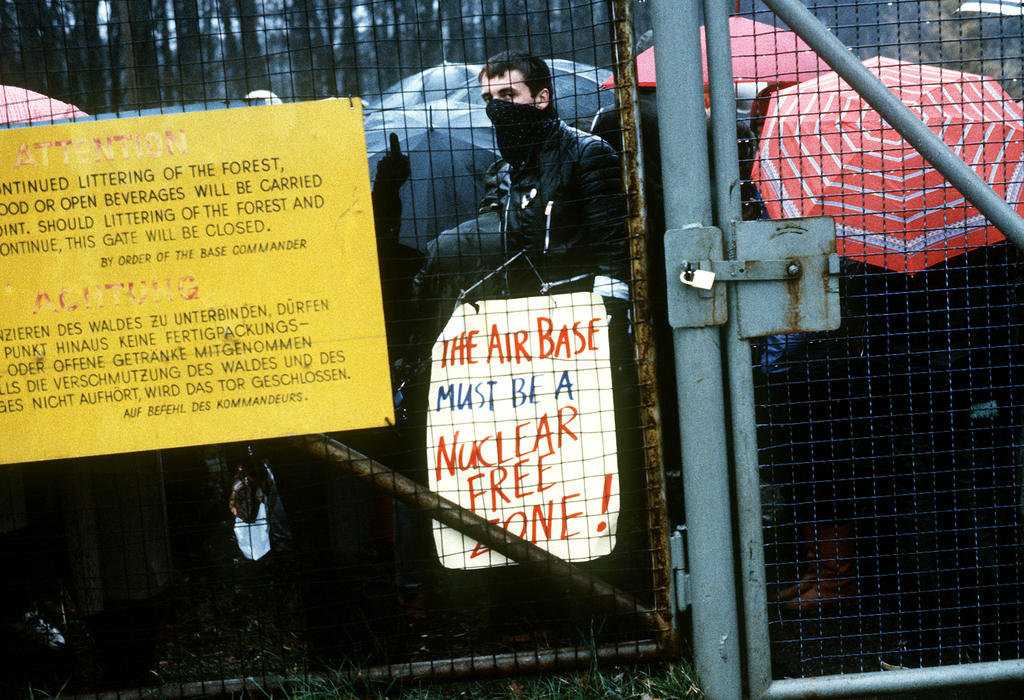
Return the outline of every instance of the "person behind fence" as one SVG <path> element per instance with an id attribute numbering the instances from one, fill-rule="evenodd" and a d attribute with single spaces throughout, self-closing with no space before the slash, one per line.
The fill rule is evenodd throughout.
<path id="1" fill-rule="evenodd" d="M 636 431 L 629 431 L 621 418 L 636 408 L 631 346 L 627 317 L 629 260 L 619 158 L 603 139 L 569 126 L 558 116 L 551 72 L 544 60 L 521 50 L 507 50 L 489 58 L 479 73 L 480 90 L 501 157 L 487 170 L 487 188 L 477 216 L 441 234 L 428 246 L 427 262 L 416 278 L 417 298 L 434 309 L 434 317 L 421 343 L 420 358 L 429 358 L 429 348 L 458 304 L 493 297 L 514 297 L 591 291 L 602 296 L 609 315 L 610 349 L 615 390 L 616 424 L 623 502 L 617 541 L 618 553 L 626 550 L 628 522 L 641 520 L 627 517 L 627 494 L 642 491 L 635 483 L 640 469 L 622 468 L 622 454 L 638 449 L 630 442 Z M 504 616 L 519 625 L 543 610 L 523 597 L 542 595 L 534 582 L 526 586 L 517 568 L 498 567 L 488 579 L 487 594 L 502 602 Z M 609 569 L 609 577 L 627 570 L 614 553 L 606 562 L 595 561 L 593 567 Z"/>
<path id="2" fill-rule="evenodd" d="M 469 288 L 486 277 L 488 281 L 470 292 L 479 299 L 485 292 L 516 296 L 593 290 L 608 298 L 627 299 L 628 253 L 624 231 L 624 211 L 618 155 L 604 140 L 571 127 L 558 117 L 551 73 L 545 61 L 521 50 L 509 50 L 490 57 L 479 74 L 481 93 L 501 157 L 488 169 L 487 188 L 477 217 L 439 235 L 429 246 L 427 264 L 418 276 L 421 297 L 454 302 Z M 452 307 L 442 308 L 442 325 Z M 501 273 L 487 277 L 499 267 Z"/>
<path id="3" fill-rule="evenodd" d="M 867 359 L 871 368 L 870 416 L 874 416 L 871 449 L 873 460 L 876 533 L 879 551 L 878 583 L 893 624 L 886 636 L 884 660 L 902 667 L 1019 658 L 1020 620 L 1004 613 L 1020 602 L 1019 518 L 1013 501 L 1020 488 L 1019 474 L 1021 357 L 1019 329 L 1021 257 L 1017 247 L 1004 240 L 955 256 L 914 275 L 873 269 L 866 298 Z"/>

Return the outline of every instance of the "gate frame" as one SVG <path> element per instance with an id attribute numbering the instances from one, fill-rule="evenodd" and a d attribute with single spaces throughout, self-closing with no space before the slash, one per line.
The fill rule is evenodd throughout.
<path id="1" fill-rule="evenodd" d="M 675 328 L 686 511 L 693 607 L 694 662 L 702 687 L 711 698 L 751 697 L 760 698 L 845 697 L 853 694 L 911 692 L 1024 679 L 1024 660 L 1016 660 L 772 681 L 752 376 L 748 341 L 739 338 L 735 294 L 727 283 L 729 318 L 724 328 Z M 659 123 L 679 126 L 661 131 L 666 218 L 668 229 L 715 225 L 722 231 L 725 259 L 736 259 L 735 222 L 740 220 L 738 187 L 734 177 L 712 181 L 704 123 L 703 84 L 699 38 L 699 4 L 652 0 L 657 53 Z M 799 0 L 763 0 L 768 7 L 854 89 L 1011 241 L 1024 250 L 1024 220 L 911 112 Z M 737 173 L 735 106 L 728 21 L 732 4 L 716 0 L 703 0 L 708 60 L 711 138 L 719 172 Z M 665 252 L 669 286 L 682 284 L 675 276 L 681 261 L 670 259 L 671 250 Z M 700 409 L 687 416 L 687 405 L 695 405 Z M 726 374 L 720 365 L 722 353 L 726 359 Z M 732 452 L 721 452 L 728 440 Z"/>

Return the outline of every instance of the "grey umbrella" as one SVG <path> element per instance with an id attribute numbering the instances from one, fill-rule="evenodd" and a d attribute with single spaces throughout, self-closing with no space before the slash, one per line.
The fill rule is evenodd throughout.
<path id="1" fill-rule="evenodd" d="M 482 66 L 477 64 L 445 62 L 417 72 L 389 86 L 382 91 L 379 99 L 373 98 L 366 100 L 367 109 L 407 109 L 430 102 L 447 99 L 449 93 L 467 85 L 469 81 L 474 81 Z"/>
<path id="2" fill-rule="evenodd" d="M 588 64 L 562 59 L 545 59 L 551 71 L 558 112 L 562 119 L 579 128 L 588 129 L 592 118 L 602 108 L 614 108 L 615 104 L 614 92 L 600 88 L 601 84 L 611 76 L 611 72 Z M 479 86 L 477 78 L 479 66 L 475 72 L 471 73 L 457 88 L 449 92 L 447 98 L 448 102 L 462 102 L 473 104 L 480 102 Z"/>
<path id="3" fill-rule="evenodd" d="M 403 153 L 409 155 L 411 174 L 409 182 L 399 190 L 403 207 L 400 243 L 426 252 L 428 242 L 438 234 L 475 215 L 484 192 L 486 170 L 498 158 L 491 125 L 482 106 L 456 105 L 441 101 L 425 104 L 413 109 L 380 111 L 368 115 L 365 122 L 368 155 L 371 175 L 386 151 L 389 133 L 397 133 Z"/>
<path id="4" fill-rule="evenodd" d="M 410 75 L 385 89 L 379 99 L 368 99 L 366 105 L 368 110 L 417 108 L 426 103 L 444 100 L 451 104 L 477 105 L 481 102 L 477 77 L 482 65 L 473 63 L 457 63 L 445 62 Z M 603 107 L 611 108 L 615 106 L 614 91 L 600 89 L 600 85 L 612 75 L 610 71 L 589 64 L 563 59 L 545 59 L 552 73 L 557 105 L 560 116 L 572 125 L 586 129 L 594 115 Z"/>

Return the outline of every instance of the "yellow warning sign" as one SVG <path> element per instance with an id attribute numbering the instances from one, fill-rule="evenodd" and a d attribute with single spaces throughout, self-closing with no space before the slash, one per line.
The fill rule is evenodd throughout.
<path id="1" fill-rule="evenodd" d="M 329 101 L 114 120 L 0 131 L 0 427 L 0 464 L 379 426 L 393 418 L 391 393 L 361 108 L 358 102 Z"/>

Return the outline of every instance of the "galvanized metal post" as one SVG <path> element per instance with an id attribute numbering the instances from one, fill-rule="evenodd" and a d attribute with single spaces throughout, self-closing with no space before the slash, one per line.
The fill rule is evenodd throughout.
<path id="1" fill-rule="evenodd" d="M 867 695 L 950 690 L 954 688 L 1020 681 L 1024 676 L 1024 660 L 1006 660 L 998 662 L 771 681 L 767 645 L 759 628 L 767 635 L 767 621 L 750 618 L 762 614 L 764 590 L 763 563 L 760 523 L 754 520 L 754 510 L 742 501 L 756 490 L 751 471 L 740 466 L 743 450 L 742 437 L 734 433 L 737 443 L 737 482 L 741 554 L 743 566 L 747 668 L 747 696 L 769 700 L 814 697 L 847 697 Z M 1024 220 L 965 164 L 894 95 L 798 0 L 763 0 L 767 5 L 941 173 L 973 204 L 1016 245 L 1024 250 Z M 707 7 L 708 53 L 716 52 L 717 37 L 727 20 L 719 16 L 725 9 Z M 712 110 L 716 107 L 715 77 L 723 69 L 720 65 L 709 72 L 712 79 Z M 733 420 L 743 420 L 733 411 Z"/>
<path id="2" fill-rule="evenodd" d="M 685 507 L 688 536 L 689 565 L 693 596 L 692 615 L 695 664 L 700 683 L 709 698 L 742 698 L 731 507 L 731 495 L 719 328 L 678 328 L 674 329 Z M 699 34 L 698 3 L 654 0 L 652 17 L 657 47 L 658 102 L 666 220 L 668 228 L 710 224 L 712 209 Z M 675 268 L 672 260 L 666 260 L 669 271 Z"/>
<path id="3" fill-rule="evenodd" d="M 743 632 L 747 652 L 743 660 L 747 686 L 743 696 L 758 695 L 767 687 L 771 679 L 761 520 L 760 485 L 750 341 L 740 338 L 739 295 L 730 289 L 728 296 L 729 320 L 722 330 L 725 349 L 735 484 L 735 499 L 739 545 L 737 552 L 741 566 Z M 725 259 L 737 259 L 737 239 L 735 223 L 742 219 L 742 209 L 736 121 L 736 97 L 733 79 L 729 15 L 730 6 L 718 0 L 705 0 L 704 8 L 708 65 L 711 131 L 714 173 L 715 224 L 723 231 Z"/>

